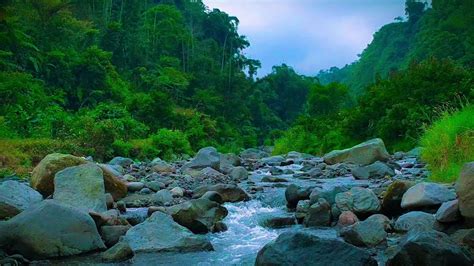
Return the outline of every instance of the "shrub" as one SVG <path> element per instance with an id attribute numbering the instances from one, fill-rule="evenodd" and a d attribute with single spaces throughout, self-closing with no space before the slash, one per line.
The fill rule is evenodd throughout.
<path id="1" fill-rule="evenodd" d="M 474 105 L 471 105 L 455 113 L 447 113 L 439 120 L 434 123 L 424 134 L 421 139 L 421 144 L 423 148 L 422 155 L 422 159 L 428 163 L 429 167 L 432 172 L 431 179 L 442 182 L 451 182 L 456 180 L 464 163 L 474 160 Z"/>

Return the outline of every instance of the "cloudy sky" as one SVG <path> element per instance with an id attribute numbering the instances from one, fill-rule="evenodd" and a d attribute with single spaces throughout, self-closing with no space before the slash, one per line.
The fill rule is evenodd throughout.
<path id="1" fill-rule="evenodd" d="M 404 0 L 203 0 L 209 8 L 217 8 L 239 18 L 240 22 L 239 32 L 247 36 L 252 46 L 244 52 L 251 58 L 259 59 L 262 63 L 262 68 L 259 72 L 259 76 L 270 72 L 273 65 L 284 63 L 292 66 L 300 73 L 308 75 L 314 75 L 320 70 L 335 66 L 341 67 L 356 60 L 358 55 L 372 39 L 373 34 L 382 26 L 393 21 L 395 17 L 404 15 Z"/>

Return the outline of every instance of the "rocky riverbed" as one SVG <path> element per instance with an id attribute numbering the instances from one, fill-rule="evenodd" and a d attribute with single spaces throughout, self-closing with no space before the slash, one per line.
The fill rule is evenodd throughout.
<path id="1" fill-rule="evenodd" d="M 266 150 L 248 149 L 239 154 L 221 154 L 211 147 L 203 148 L 190 160 L 166 162 L 158 158 L 149 162 L 137 162 L 131 159 L 118 157 L 105 164 L 96 163 L 91 159 L 62 154 L 49 154 L 38 164 L 27 182 L 13 178 L 0 182 L 0 234 L 0 264 L 69 265 L 73 264 L 202 265 L 472 265 L 472 249 L 474 245 L 474 163 L 466 164 L 456 185 L 430 183 L 427 178 L 429 174 L 424 163 L 420 161 L 418 150 L 388 154 L 381 139 L 374 139 L 345 150 L 332 152 L 320 157 L 294 152 L 279 156 L 271 156 Z"/>

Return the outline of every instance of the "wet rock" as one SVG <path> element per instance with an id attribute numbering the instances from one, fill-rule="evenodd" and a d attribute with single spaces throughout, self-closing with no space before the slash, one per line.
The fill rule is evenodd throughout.
<path id="1" fill-rule="evenodd" d="M 373 139 L 357 145 L 351 148 L 343 150 L 336 150 L 329 153 L 324 156 L 324 162 L 330 165 L 343 162 L 348 163 L 352 163 L 356 164 L 367 165 L 375 162 L 379 160 L 381 161 L 385 161 L 389 159 L 389 155 L 382 140 L 380 139 Z"/>
<path id="2" fill-rule="evenodd" d="M 219 221 L 215 223 L 211 228 L 211 232 L 214 233 L 224 232 L 228 230 L 228 228 L 226 224 L 221 221 Z"/>
<path id="3" fill-rule="evenodd" d="M 435 215 L 436 220 L 440 222 L 445 223 L 455 222 L 459 220 L 460 220 L 461 216 L 459 210 L 459 206 L 457 198 L 456 200 L 445 202 L 442 204 L 438 210 Z"/>
<path id="4" fill-rule="evenodd" d="M 439 205 L 445 202 L 456 199 L 456 194 L 450 190 L 446 187 L 440 184 L 423 182 L 415 185 L 407 190 L 404 194 L 401 203 L 401 207 L 405 209 L 414 208 L 434 206 Z"/>
<path id="5" fill-rule="evenodd" d="M 394 225 L 394 228 L 396 231 L 405 232 L 415 228 L 419 229 L 428 230 L 433 229 L 435 222 L 434 215 L 419 211 L 412 211 L 401 216 L 397 219 Z"/>
<path id="6" fill-rule="evenodd" d="M 114 165 L 118 165 L 124 168 L 128 168 L 129 167 L 134 163 L 132 159 L 123 157 L 115 157 L 107 164 Z"/>
<path id="7" fill-rule="evenodd" d="M 101 235 L 104 242 L 107 247 L 111 247 L 117 243 L 119 242 L 121 236 L 125 236 L 126 232 L 132 227 L 128 225 L 106 225 L 101 227 L 100 228 L 100 235 Z"/>
<path id="8" fill-rule="evenodd" d="M 391 177 L 395 175 L 395 174 L 394 170 L 384 163 L 379 161 L 376 162 L 367 166 L 361 166 L 353 168 L 352 171 L 353 176 L 357 179 L 366 180 L 370 178 L 371 179 L 380 179 L 389 176 Z"/>
<path id="9" fill-rule="evenodd" d="M 199 170 L 203 169 L 207 167 L 210 167 L 216 170 L 220 170 L 220 156 L 216 149 L 212 147 L 207 147 L 199 150 L 195 158 L 190 161 L 190 162 L 185 164 L 181 169 L 182 172 L 187 172 L 188 169 Z"/>
<path id="10" fill-rule="evenodd" d="M 299 200 L 305 200 L 309 199 L 309 198 L 311 191 L 309 188 L 301 188 L 294 184 L 290 184 L 286 189 L 285 192 L 285 196 L 287 203 L 287 207 L 290 209 L 295 209 L 297 205 Z"/>
<path id="11" fill-rule="evenodd" d="M 26 184 L 11 180 L 7 180 L 0 183 L 0 220 L 11 218 L 35 204 L 40 203 L 43 199 L 42 195 L 27 185 Z"/>
<path id="12" fill-rule="evenodd" d="M 29 259 L 43 259 L 47 258 L 69 256 L 105 248 L 105 246 L 100 237 L 93 219 L 87 214 L 65 205 L 60 204 L 52 200 L 45 200 L 19 214 L 6 222 L 1 224 L 0 233 L 0 245 L 6 244 L 6 246 L 0 247 L 11 253 L 19 253 Z"/>
<path id="13" fill-rule="evenodd" d="M 135 226 L 129 230 L 127 232 L 124 238 L 128 243 L 134 252 L 184 252 L 207 251 L 213 250 L 212 244 L 209 241 L 205 236 L 198 235 L 194 235 L 191 231 L 175 222 L 169 215 L 159 212 L 154 212 L 152 216 L 142 223 Z"/>
<path id="14" fill-rule="evenodd" d="M 256 266 L 265 265 L 356 265 L 377 265 L 377 262 L 372 258 L 368 252 L 364 250 L 338 240 L 330 239 L 323 239 L 313 235 L 300 232 L 284 232 L 277 239 L 267 244 L 258 252 L 255 264 Z"/>
<path id="15" fill-rule="evenodd" d="M 329 186 L 317 187 L 312 190 L 310 196 L 310 200 L 311 204 L 315 203 L 321 198 L 325 199 L 331 205 L 335 203 L 335 198 L 337 194 L 348 191 L 350 189 L 346 186 L 341 185 L 338 185 L 334 186 Z"/>
<path id="16" fill-rule="evenodd" d="M 102 164 L 97 165 L 102 169 L 105 189 L 106 192 L 110 193 L 113 197 L 114 200 L 119 200 L 127 195 L 127 191 L 128 191 L 127 187 L 126 182 L 121 179 L 121 175 L 112 167 L 113 166 Z"/>
<path id="17" fill-rule="evenodd" d="M 145 186 L 145 184 L 141 182 L 128 182 L 127 185 L 128 191 L 131 192 L 137 192 L 144 188 Z"/>
<path id="18" fill-rule="evenodd" d="M 170 191 L 166 189 L 162 189 L 154 194 L 153 197 L 153 202 L 157 204 L 165 205 L 173 201 L 173 196 L 171 192 Z"/>
<path id="19" fill-rule="evenodd" d="M 411 230 L 400 244 L 389 256 L 387 263 L 388 266 L 399 265 L 415 266 L 420 265 L 463 265 L 470 266 L 472 263 L 470 256 L 459 246 L 445 234 L 434 230 Z"/>
<path id="20" fill-rule="evenodd" d="M 210 191 L 214 191 L 218 193 L 222 196 L 222 200 L 225 202 L 233 202 L 248 201 L 250 198 L 244 190 L 239 187 L 235 185 L 225 184 L 217 184 L 215 185 L 206 185 L 198 187 L 194 191 L 193 197 L 198 198 L 205 194 L 206 192 Z"/>
<path id="21" fill-rule="evenodd" d="M 304 225 L 308 227 L 321 226 L 329 226 L 331 222 L 331 206 L 325 199 L 321 198 L 322 199 L 319 199 L 317 203 L 315 203 L 310 206 L 304 219 Z"/>
<path id="22" fill-rule="evenodd" d="M 211 201 L 213 201 L 217 203 L 222 204 L 224 203 L 224 201 L 222 197 L 218 192 L 214 191 L 208 191 L 201 196 L 201 198 L 207 199 Z"/>
<path id="23" fill-rule="evenodd" d="M 127 242 L 123 241 L 117 243 L 113 246 L 101 254 L 101 257 L 103 261 L 108 262 L 121 262 L 129 259 L 133 257 L 134 253 L 130 246 Z"/>
<path id="24" fill-rule="evenodd" d="M 401 203 L 403 196 L 408 189 L 414 185 L 414 183 L 410 181 L 397 180 L 389 185 L 383 197 L 382 204 L 382 209 L 384 213 L 388 215 L 393 216 L 399 215 L 405 211 L 401 207 Z"/>
<path id="25" fill-rule="evenodd" d="M 221 206 L 217 203 L 203 198 L 198 199 L 194 199 L 168 208 L 168 212 L 173 218 L 177 223 L 189 229 L 194 233 L 199 234 L 204 234 L 210 232 L 216 223 L 220 221 L 227 216 L 228 212 L 227 209 Z"/>
<path id="26" fill-rule="evenodd" d="M 344 227 L 352 225 L 359 221 L 358 217 L 352 212 L 350 211 L 343 211 L 339 216 L 338 222 L 337 225 L 341 227 Z"/>
<path id="27" fill-rule="evenodd" d="M 357 214 L 366 214 L 378 212 L 380 209 L 380 203 L 377 197 L 372 190 L 366 188 L 354 187 L 349 190 L 349 191 L 337 194 L 335 198 L 336 206 L 342 211 L 351 211 Z"/>
<path id="28" fill-rule="evenodd" d="M 167 213 L 167 211 L 166 207 L 160 206 L 152 206 L 148 208 L 147 212 L 147 216 L 149 217 L 155 212 L 159 211 L 165 213 Z"/>
<path id="29" fill-rule="evenodd" d="M 56 173 L 68 167 L 75 166 L 87 163 L 85 159 L 78 157 L 72 155 L 66 154 L 53 153 L 48 155 L 40 161 L 40 162 L 33 170 L 32 175 L 30 181 L 31 187 L 38 191 L 45 197 L 53 194 L 54 190 L 54 177 Z"/>
<path id="30" fill-rule="evenodd" d="M 220 172 L 227 174 L 229 174 L 233 168 L 234 168 L 241 165 L 241 159 L 236 155 L 232 153 L 227 153 L 229 154 L 220 154 Z"/>
<path id="31" fill-rule="evenodd" d="M 265 176 L 260 180 L 263 182 L 273 183 L 284 182 L 288 182 L 288 180 L 284 178 L 271 176 Z"/>
<path id="32" fill-rule="evenodd" d="M 340 233 L 346 242 L 350 243 L 357 246 L 365 246 L 369 247 L 378 245 L 385 240 L 387 236 L 386 229 L 386 224 L 383 220 L 378 217 L 371 218 L 372 216 L 364 221 L 358 222 L 351 226 L 343 228 Z"/>
<path id="33" fill-rule="evenodd" d="M 272 156 L 270 157 L 262 158 L 261 161 L 262 162 L 267 165 L 272 166 L 280 166 L 281 162 L 285 161 L 285 158 L 282 156 Z"/>
<path id="34" fill-rule="evenodd" d="M 95 164 L 90 163 L 66 168 L 56 173 L 54 180 L 55 191 L 53 197 L 57 201 L 87 212 L 90 211 L 103 212 L 107 210 L 105 198 L 105 189 L 102 169 Z"/>
<path id="35" fill-rule="evenodd" d="M 459 202 L 459 208 L 462 216 L 466 218 L 469 223 L 474 224 L 474 162 L 471 162 L 464 165 L 461 172 L 460 176 L 456 183 L 456 192 L 458 196 Z"/>
<path id="36" fill-rule="evenodd" d="M 141 189 L 138 193 L 144 195 L 148 195 L 153 193 L 154 192 L 150 189 L 145 187 Z"/>
<path id="37" fill-rule="evenodd" d="M 299 223 L 302 223 L 307 214 L 309 209 L 311 205 L 309 200 L 300 200 L 297 205 L 295 213 L 295 217 Z"/>
<path id="38" fill-rule="evenodd" d="M 293 225 L 297 224 L 296 223 L 295 217 L 291 216 L 286 216 L 288 217 L 269 217 L 263 220 L 261 224 L 264 227 L 275 229 L 276 228 L 282 228 L 287 227 Z"/>
<path id="39" fill-rule="evenodd" d="M 248 172 L 244 167 L 240 166 L 236 167 L 235 167 L 230 171 L 229 175 L 233 180 L 240 181 L 248 179 Z"/>
<path id="40" fill-rule="evenodd" d="M 175 187 L 170 191 L 173 197 L 183 197 L 184 195 L 184 189 L 183 189 L 180 187 Z"/>

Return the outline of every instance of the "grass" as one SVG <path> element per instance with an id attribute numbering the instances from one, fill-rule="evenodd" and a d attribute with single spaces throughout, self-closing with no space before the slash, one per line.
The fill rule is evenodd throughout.
<path id="1" fill-rule="evenodd" d="M 431 171 L 430 179 L 434 181 L 447 183 L 455 181 L 458 177 L 462 166 L 467 162 L 474 161 L 474 105 L 469 105 L 461 110 L 453 113 L 446 113 L 428 129 L 421 138 L 420 144 L 424 149 L 422 153 L 422 159 L 427 162 Z"/>

